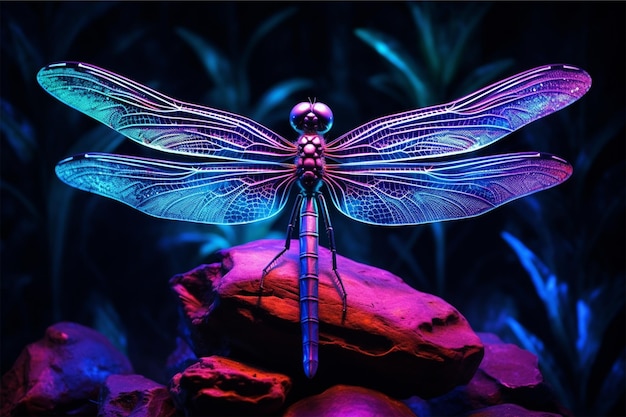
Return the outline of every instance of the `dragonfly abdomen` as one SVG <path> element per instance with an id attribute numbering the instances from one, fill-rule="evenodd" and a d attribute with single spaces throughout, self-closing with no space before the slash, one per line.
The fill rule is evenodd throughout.
<path id="1" fill-rule="evenodd" d="M 318 208 L 314 195 L 307 193 L 302 200 L 300 208 L 300 230 L 299 234 L 300 252 L 300 274 L 299 279 L 300 301 L 300 315 L 303 349 L 303 363 L 305 374 L 311 379 L 317 371 L 318 361 L 319 322 L 318 307 L 318 285 L 319 279 L 318 256 L 318 243 L 319 239 L 318 226 Z"/>

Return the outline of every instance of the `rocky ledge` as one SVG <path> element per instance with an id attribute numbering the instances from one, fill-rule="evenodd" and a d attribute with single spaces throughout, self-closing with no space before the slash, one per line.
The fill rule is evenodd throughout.
<path id="1" fill-rule="evenodd" d="M 416 291 L 388 272 L 338 257 L 338 264 L 348 298 L 348 311 L 343 318 L 341 300 L 333 284 L 330 253 L 320 247 L 320 365 L 316 377 L 309 381 L 302 372 L 298 293 L 298 260 L 297 241 L 265 278 L 263 293 L 258 292 L 262 269 L 282 247 L 281 241 L 258 241 L 219 252 L 216 262 L 173 277 L 169 283 L 180 301 L 181 322 L 178 346 L 164 366 L 170 376 L 163 381 L 153 381 L 135 374 L 129 361 L 98 332 L 75 323 L 57 323 L 48 329 L 43 339 L 26 347 L 10 371 L 2 376 L 1 415 L 74 415 L 125 416 L 225 415 L 344 416 L 348 410 L 355 416 L 385 415 L 404 416 L 546 416 L 569 415 L 558 404 L 540 374 L 535 356 L 490 334 L 476 334 L 458 311 L 438 297 Z"/>

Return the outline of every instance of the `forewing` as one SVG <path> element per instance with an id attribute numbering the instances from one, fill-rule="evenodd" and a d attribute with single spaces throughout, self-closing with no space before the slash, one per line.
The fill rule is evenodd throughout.
<path id="1" fill-rule="evenodd" d="M 379 166 L 345 166 L 340 170 L 329 167 L 325 179 L 333 202 L 340 211 L 352 219 L 376 225 L 410 225 L 471 217 L 484 213 L 510 201 L 561 183 L 571 175 L 573 169 L 566 161 L 554 156 L 538 153 L 514 153 L 461 160 L 456 162 L 387 164 Z"/>
<path id="2" fill-rule="evenodd" d="M 568 65 L 549 65 L 530 70 L 496 83 L 458 100 L 446 104 L 396 114 L 377 119 L 361 126 L 328 143 L 326 150 L 326 157 L 341 163 L 375 164 L 384 161 L 403 161 L 438 156 L 445 156 L 477 150 L 536 120 L 559 110 L 574 102 L 588 91 L 591 85 L 591 79 L 585 71 Z"/>
<path id="3" fill-rule="evenodd" d="M 163 151 L 189 155 L 242 160 L 280 162 L 295 155 L 295 145 L 253 120 L 228 112 L 178 101 L 133 81 L 89 64 L 64 62 L 47 66 L 38 72 L 37 79 L 42 87 L 60 101 L 114 129 L 131 139 L 143 145 Z"/>
<path id="4" fill-rule="evenodd" d="M 295 171 L 292 165 L 238 163 L 234 162 L 190 164 L 118 155 L 93 153 L 69 158 L 62 161 L 55 167 L 58 177 L 71 186 L 117 200 L 150 215 L 162 218 L 216 224 L 240 224 L 266 219 L 275 215 L 284 207 L 290 187 L 295 178 Z"/>

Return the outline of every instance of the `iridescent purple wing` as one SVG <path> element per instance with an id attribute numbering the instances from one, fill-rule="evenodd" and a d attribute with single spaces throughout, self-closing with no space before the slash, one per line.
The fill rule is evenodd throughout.
<path id="1" fill-rule="evenodd" d="M 92 65 L 81 63 L 62 62 L 44 67 L 37 75 L 38 82 L 46 91 L 64 103 L 88 115 L 140 144 L 162 151 L 187 155 L 257 162 L 261 161 L 281 163 L 295 155 L 295 145 L 253 120 L 228 112 L 178 101 L 133 81 Z"/>
<path id="2" fill-rule="evenodd" d="M 326 155 L 330 161 L 341 163 L 376 164 L 386 161 L 406 161 L 438 156 L 442 157 L 477 150 L 538 119 L 561 109 L 575 101 L 587 92 L 591 85 L 591 79 L 585 71 L 568 65 L 549 65 L 529 70 L 489 86 L 458 100 L 446 104 L 390 115 L 367 123 L 327 143 Z"/>
<path id="3" fill-rule="evenodd" d="M 236 162 L 181 163 L 128 156 L 92 153 L 66 159 L 57 164 L 56 171 L 59 178 L 71 186 L 117 200 L 152 216 L 169 219 L 216 224 L 241 224 L 266 219 L 278 213 L 285 205 L 291 185 L 295 179 L 295 173 L 291 164 L 279 164 Z"/>
<path id="4" fill-rule="evenodd" d="M 550 155 L 535 153 L 513 153 L 447 162 L 415 163 L 395 163 L 359 166 L 355 164 L 344 166 L 329 166 L 325 179 L 334 205 L 350 218 L 367 223 L 379 225 L 410 225 L 477 216 L 510 201 L 559 184 L 567 179 L 572 173 L 572 168 L 566 161 Z"/>

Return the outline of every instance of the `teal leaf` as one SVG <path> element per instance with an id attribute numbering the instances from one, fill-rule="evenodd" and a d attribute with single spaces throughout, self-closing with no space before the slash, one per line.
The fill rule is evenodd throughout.
<path id="1" fill-rule="evenodd" d="M 30 162 L 37 148 L 37 144 L 33 127 L 29 121 L 22 115 L 18 113 L 16 109 L 8 102 L 0 97 L 0 113 L 2 117 L 0 117 L 0 131 L 17 157 L 22 163 L 26 163 Z"/>
<path id="2" fill-rule="evenodd" d="M 461 95 L 463 95 L 477 90 L 487 85 L 495 78 L 514 65 L 514 59 L 501 59 L 478 67 L 469 73 L 462 82 L 459 90 Z"/>
<path id="3" fill-rule="evenodd" d="M 194 33 L 184 28 L 177 28 L 176 32 L 194 51 L 202 63 L 207 72 L 214 83 L 219 86 L 226 85 L 234 85 L 233 69 L 229 61 L 217 48 L 207 41 Z"/>
<path id="4" fill-rule="evenodd" d="M 9 22 L 9 42 L 7 42 L 12 49 L 12 54 L 17 61 L 23 79 L 31 81 L 33 72 L 36 72 L 36 69 L 43 60 L 43 59 L 37 47 L 35 47 L 19 26 L 13 22 Z M 26 84 L 31 86 L 31 83 Z"/>
<path id="5" fill-rule="evenodd" d="M 355 34 L 364 42 L 373 48 L 407 79 L 416 97 L 425 96 L 428 88 L 418 74 L 417 66 L 413 62 L 409 54 L 400 46 L 396 40 L 383 33 L 370 29 L 356 29 Z"/>
<path id="6" fill-rule="evenodd" d="M 314 83 L 310 80 L 305 78 L 293 78 L 295 79 L 286 80 L 275 85 L 268 90 L 260 99 L 251 117 L 256 120 L 267 120 L 268 115 L 277 107 L 282 104 L 294 93 L 312 87 Z"/>
<path id="7" fill-rule="evenodd" d="M 248 62 L 253 51 L 257 44 L 270 32 L 282 22 L 291 16 L 297 11 L 297 7 L 291 7 L 277 13 L 265 20 L 254 32 L 250 38 L 246 47 L 242 55 L 242 67 L 247 67 Z"/>

